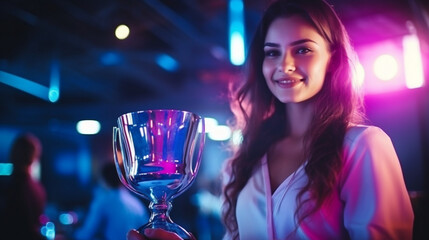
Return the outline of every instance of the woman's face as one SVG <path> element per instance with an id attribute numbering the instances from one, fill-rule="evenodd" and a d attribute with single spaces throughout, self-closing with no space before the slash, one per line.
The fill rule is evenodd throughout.
<path id="1" fill-rule="evenodd" d="M 278 18 L 272 22 L 267 32 L 264 45 L 264 51 L 265 55 L 262 68 L 263 74 L 270 90 L 277 99 L 284 103 L 297 103 L 305 101 L 313 97 L 321 90 L 331 55 L 328 44 L 323 37 L 319 35 L 315 28 L 302 17 L 297 15 L 286 18 Z"/>

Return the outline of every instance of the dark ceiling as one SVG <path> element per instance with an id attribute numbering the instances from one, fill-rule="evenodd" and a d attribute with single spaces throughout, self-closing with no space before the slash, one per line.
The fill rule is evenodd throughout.
<path id="1" fill-rule="evenodd" d="M 227 83 L 239 73 L 240 68 L 232 66 L 228 59 L 228 1 L 216 0 L 93 0 L 89 1 L 73 0 L 1 0 L 0 5 L 0 71 L 10 73 L 45 86 L 50 86 L 52 66 L 58 66 L 60 97 L 57 102 L 52 103 L 0 82 L 0 125 L 45 126 L 54 122 L 66 125 L 82 119 L 98 119 L 109 132 L 118 115 L 130 111 L 154 108 L 177 108 L 194 111 L 206 116 L 215 116 L 229 111 L 226 96 Z M 405 20 L 422 21 L 422 4 L 414 1 L 392 0 L 331 0 L 334 6 L 345 23 L 354 45 L 362 45 L 376 40 L 404 35 L 407 31 Z M 249 39 L 268 1 L 245 0 L 245 22 Z M 158 66 L 155 60 L 161 54 L 167 54 L 176 59 L 179 65 L 176 71 L 169 72 Z M 114 38 L 114 29 L 119 24 L 128 24 L 131 30 L 130 36 L 125 41 Z"/>

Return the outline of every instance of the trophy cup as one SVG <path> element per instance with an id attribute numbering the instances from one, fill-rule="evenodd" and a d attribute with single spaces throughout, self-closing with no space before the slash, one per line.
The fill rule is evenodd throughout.
<path id="1" fill-rule="evenodd" d="M 123 114 L 117 119 L 118 127 L 113 127 L 113 151 L 118 175 L 121 181 L 128 189 L 150 201 L 149 209 L 152 213 L 148 223 L 137 229 L 138 233 L 143 234 L 146 228 L 158 228 L 175 233 L 184 239 L 191 239 L 191 235 L 183 228 L 171 220 L 169 213 L 172 206 L 171 201 L 190 187 L 196 176 L 199 168 L 204 144 L 204 119 L 191 112 L 176 110 L 147 110 Z"/>

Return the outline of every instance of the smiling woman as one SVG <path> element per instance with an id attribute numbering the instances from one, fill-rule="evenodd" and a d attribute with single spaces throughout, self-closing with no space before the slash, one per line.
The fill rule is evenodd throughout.
<path id="1" fill-rule="evenodd" d="M 411 239 L 413 223 L 413 213 L 397 155 L 390 139 L 379 127 L 364 125 L 361 97 L 354 87 L 352 63 L 354 56 L 344 27 L 331 6 L 323 0 L 277 0 L 265 12 L 251 44 L 247 62 L 247 77 L 239 89 L 233 93 L 232 106 L 238 106 L 239 111 L 235 111 L 237 122 L 242 132 L 242 142 L 232 158 L 225 163 L 223 219 L 227 229 L 226 239 Z"/>
<path id="2" fill-rule="evenodd" d="M 227 231 L 223 239 L 412 239 L 414 215 L 396 152 L 388 135 L 377 126 L 365 125 L 361 97 L 354 87 L 353 54 L 345 28 L 331 6 L 323 0 L 277 0 L 265 11 L 253 39 L 248 55 L 245 81 L 232 94 L 231 105 L 236 118 L 236 128 L 242 132 L 242 140 L 232 158 L 225 162 L 223 197 L 223 220 Z M 153 237 L 159 239 L 168 239 L 166 232 L 157 232 Z"/>

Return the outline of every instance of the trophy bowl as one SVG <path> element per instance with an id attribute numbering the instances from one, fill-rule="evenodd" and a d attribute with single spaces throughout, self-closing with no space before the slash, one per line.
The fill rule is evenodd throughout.
<path id="1" fill-rule="evenodd" d="M 205 139 L 204 122 L 203 118 L 192 112 L 177 110 L 143 110 L 124 114 L 118 117 L 117 122 L 118 126 L 113 128 L 113 153 L 118 174 L 121 181 L 128 189 L 150 201 L 149 208 L 151 214 L 149 222 L 137 229 L 142 236 L 146 228 L 156 228 L 175 233 L 184 239 L 191 239 L 191 235 L 182 227 L 172 221 L 169 215 L 172 206 L 171 201 L 191 186 L 199 169 Z"/>

